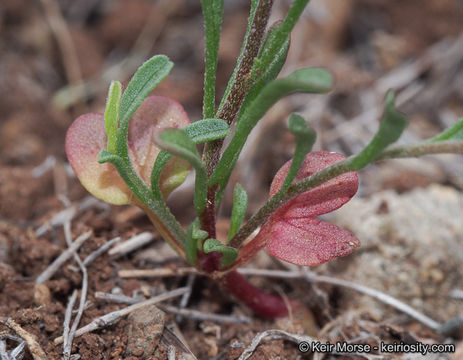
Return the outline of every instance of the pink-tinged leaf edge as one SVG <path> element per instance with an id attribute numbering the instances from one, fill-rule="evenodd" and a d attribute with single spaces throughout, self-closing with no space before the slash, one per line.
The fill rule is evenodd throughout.
<path id="1" fill-rule="evenodd" d="M 262 229 L 262 234 L 256 235 L 265 237 L 268 254 L 277 258 L 297 265 L 308 266 L 316 266 L 339 257 L 347 255 L 360 245 L 358 240 L 352 233 L 335 225 L 324 222 L 314 217 L 337 209 L 351 199 L 358 190 L 358 176 L 356 172 L 350 172 L 338 176 L 313 189 L 306 192 L 290 200 L 276 211 Z M 295 180 L 297 182 L 345 158 L 342 154 L 319 151 L 307 155 Z M 271 186 L 270 196 L 275 195 L 282 185 L 291 165 L 290 160 L 278 171 Z"/>
<path id="2" fill-rule="evenodd" d="M 83 186 L 94 196 L 109 203 L 117 205 L 134 203 L 133 195 L 112 165 L 108 163 L 98 164 L 98 156 L 101 150 L 107 147 L 107 139 L 103 114 L 95 113 L 89 113 L 78 117 L 71 125 L 66 133 L 65 149 L 70 164 Z M 129 155 L 135 170 L 148 185 L 150 184 L 151 171 L 156 158 L 160 150 L 152 140 L 156 134 L 168 128 L 181 128 L 191 123 L 188 116 L 181 105 L 175 101 L 165 97 L 152 95 L 146 98 L 142 104 L 133 115 L 129 126 L 128 139 Z M 182 183 L 190 168 L 189 164 L 179 158 L 172 158 L 165 167 L 161 175 L 160 188 L 164 196 L 168 195 L 174 188 Z"/>

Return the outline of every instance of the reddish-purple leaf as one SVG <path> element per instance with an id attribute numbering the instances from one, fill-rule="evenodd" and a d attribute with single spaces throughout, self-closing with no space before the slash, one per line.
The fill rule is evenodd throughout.
<path id="1" fill-rule="evenodd" d="M 282 219 L 273 223 L 271 234 L 271 239 L 267 245 L 267 250 L 269 254 L 280 259 L 297 265 L 308 266 L 315 266 L 351 253 L 354 249 L 360 245 L 358 239 L 350 232 L 335 225 L 320 220 L 316 218 L 308 217 L 288 220 Z"/>
<path id="2" fill-rule="evenodd" d="M 104 118 L 102 114 L 92 113 L 83 115 L 76 119 L 68 130 L 66 137 L 66 154 L 73 169 L 84 187 L 95 196 L 107 202 L 114 204 L 128 204 L 134 202 L 133 195 L 110 163 L 98 164 L 98 153 L 107 146 L 107 138 L 104 123 Z M 133 116 L 130 122 L 128 137 L 129 156 L 135 169 L 146 183 L 150 184 L 151 169 L 160 150 L 152 140 L 154 135 L 167 128 L 180 128 L 190 124 L 189 119 L 181 105 L 170 99 L 159 96 L 148 96 Z M 162 173 L 160 187 L 164 197 L 183 181 L 187 174 L 190 165 L 180 159 L 174 157 L 165 167 Z"/>
<path id="3" fill-rule="evenodd" d="M 358 190 L 358 177 L 356 172 L 349 172 L 334 178 L 311 190 L 299 195 L 285 204 L 284 209 L 286 216 L 294 217 L 313 217 L 333 211 L 340 207 L 352 198 Z M 294 181 L 297 182 L 304 179 L 345 158 L 343 155 L 337 153 L 322 151 L 308 153 Z M 282 185 L 291 165 L 291 161 L 287 161 L 279 170 L 275 176 L 270 189 L 270 197 L 274 196 L 278 191 Z M 280 213 L 283 209 L 280 209 Z"/>
<path id="4" fill-rule="evenodd" d="M 356 193 L 358 186 L 358 177 L 356 172 L 350 172 L 337 177 L 288 201 L 273 214 L 266 225 L 261 230 L 262 234 L 257 235 L 257 241 L 263 244 L 265 238 L 268 252 L 273 256 L 285 261 L 299 265 L 314 266 L 351 253 L 355 247 L 359 246 L 358 240 L 348 231 L 315 218 L 317 216 L 335 210 L 344 204 Z M 345 158 L 341 154 L 320 151 L 308 153 L 295 180 L 299 181 Z M 271 186 L 270 196 L 276 194 L 282 185 L 292 162 L 287 162 L 277 173 Z"/>

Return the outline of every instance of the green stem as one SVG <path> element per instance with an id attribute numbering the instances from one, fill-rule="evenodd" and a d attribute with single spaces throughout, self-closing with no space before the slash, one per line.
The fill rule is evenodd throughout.
<path id="1" fill-rule="evenodd" d="M 334 164 L 290 186 L 286 192 L 279 192 L 265 203 L 257 212 L 235 235 L 230 242 L 230 246 L 237 248 L 260 226 L 264 224 L 269 218 L 279 207 L 292 198 L 316 187 L 335 177 L 352 170 L 349 164 L 352 156 Z M 389 159 L 411 157 L 417 157 L 429 154 L 446 153 L 463 153 L 463 141 L 444 141 L 436 143 L 425 142 L 413 145 L 397 146 L 393 146 L 383 152 L 374 162 Z"/>
<path id="2" fill-rule="evenodd" d="M 217 68 L 220 37 L 220 32 L 222 23 L 223 11 L 223 6 L 224 0 L 201 0 L 204 18 L 205 28 L 205 40 L 206 44 L 205 48 L 205 65 L 204 88 L 204 92 L 203 115 L 204 119 L 213 118 L 215 110 L 215 84 Z"/>
<path id="3" fill-rule="evenodd" d="M 125 161 L 124 159 L 118 156 L 113 156 L 110 161 L 115 167 L 121 177 L 140 202 L 139 206 L 143 208 L 162 236 L 180 255 L 186 259 L 186 255 L 184 249 L 184 245 L 185 233 L 181 226 L 173 215 L 163 201 L 160 201 L 154 197 L 152 192 L 131 166 L 130 162 Z"/>

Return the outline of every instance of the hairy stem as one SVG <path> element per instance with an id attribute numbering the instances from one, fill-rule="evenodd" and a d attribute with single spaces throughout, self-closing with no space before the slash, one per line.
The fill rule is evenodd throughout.
<path id="1" fill-rule="evenodd" d="M 265 203 L 258 211 L 235 235 L 230 242 L 231 246 L 238 248 L 259 226 L 263 225 L 276 210 L 279 207 L 292 198 L 316 187 L 335 177 L 352 170 L 350 163 L 351 158 L 347 158 L 328 167 L 290 186 L 286 192 L 279 192 Z M 463 153 L 463 141 L 444 141 L 440 142 L 425 142 L 413 145 L 393 146 L 383 152 L 375 161 L 397 158 L 416 157 L 429 154 L 446 153 Z M 239 256 L 233 267 L 241 263 Z M 252 251 L 258 251 L 262 246 L 256 247 Z M 252 241 L 247 246 L 251 246 Z"/>
<path id="2" fill-rule="evenodd" d="M 248 81 L 248 77 L 253 65 L 255 59 L 258 54 L 264 35 L 273 2 L 273 0 L 260 0 L 254 16 L 243 52 L 234 81 L 226 98 L 223 105 L 217 114 L 217 118 L 224 120 L 230 125 L 232 124 L 244 99 L 245 94 L 250 88 L 252 84 Z M 203 160 L 205 161 L 208 175 L 212 174 L 219 159 L 221 149 L 223 141 L 217 140 L 206 144 Z"/>
<path id="3" fill-rule="evenodd" d="M 258 53 L 262 42 L 273 2 L 273 0 L 260 0 L 255 12 L 247 39 L 234 81 L 226 98 L 223 106 L 217 115 L 217 118 L 224 120 L 230 125 L 237 116 L 245 95 L 252 85 L 247 79 L 252 68 L 254 60 Z M 223 144 L 223 140 L 217 140 L 205 144 L 203 159 L 204 160 L 208 177 L 212 174 L 220 158 L 220 152 Z M 200 219 L 201 227 L 208 232 L 216 233 L 210 228 L 215 227 L 215 223 L 212 225 L 205 222 L 215 218 L 215 201 L 217 186 L 209 187 L 206 208 Z"/>

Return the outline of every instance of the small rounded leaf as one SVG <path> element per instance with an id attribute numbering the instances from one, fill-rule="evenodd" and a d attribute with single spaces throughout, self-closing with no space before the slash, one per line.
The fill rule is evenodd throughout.
<path id="1" fill-rule="evenodd" d="M 338 176 L 288 201 L 283 207 L 278 210 L 278 213 L 284 212 L 286 216 L 295 217 L 311 217 L 321 215 L 335 210 L 342 206 L 354 196 L 358 188 L 358 176 L 356 172 L 349 172 Z M 346 158 L 342 155 L 337 153 L 324 151 L 317 151 L 307 154 L 294 181 L 296 182 L 306 178 L 341 160 Z M 291 161 L 287 161 L 280 169 L 275 176 L 270 189 L 270 198 L 278 192 L 282 185 L 291 166 Z"/>
<path id="2" fill-rule="evenodd" d="M 127 186 L 118 174 L 115 168 L 109 163 L 100 164 L 98 160 L 99 152 L 107 146 L 107 139 L 103 114 L 92 113 L 85 114 L 77 118 L 68 129 L 65 142 L 65 148 L 68 159 L 73 169 L 83 186 L 94 196 L 109 203 L 117 205 L 127 204 L 131 203 L 132 194 Z"/>
<path id="3" fill-rule="evenodd" d="M 297 218 L 295 219 L 277 221 L 273 224 L 271 234 L 271 240 L 267 246 L 267 250 L 270 255 L 287 262 L 302 266 L 316 266 L 337 258 L 343 256 L 350 254 L 354 249 L 360 245 L 358 239 L 350 232 L 335 225 L 320 220 L 315 218 Z"/>
<path id="4" fill-rule="evenodd" d="M 356 172 L 350 172 L 338 176 L 290 200 L 277 210 L 261 230 L 263 237 L 267 238 L 267 250 L 269 254 L 277 258 L 297 265 L 308 266 L 315 266 L 350 253 L 359 245 L 358 239 L 348 231 L 334 225 L 318 220 L 316 216 L 335 210 L 344 204 L 356 193 L 358 186 L 358 177 Z M 323 151 L 308 153 L 294 181 L 299 181 L 345 158 L 343 155 Z M 277 173 L 271 186 L 270 196 L 275 195 L 281 187 L 291 166 L 291 162 L 287 162 Z M 263 239 L 259 238 L 262 244 Z"/>
<path id="5" fill-rule="evenodd" d="M 66 137 L 66 153 L 73 169 L 84 187 L 96 197 L 109 203 L 118 205 L 134 203 L 133 195 L 121 178 L 114 167 L 109 163 L 100 164 L 97 159 L 101 150 L 106 148 L 107 140 L 103 114 L 92 113 L 83 115 L 76 119 L 68 130 Z M 150 184 L 151 169 L 160 150 L 152 141 L 155 135 L 168 128 L 179 128 L 187 125 L 191 122 L 180 104 L 170 99 L 159 96 L 148 96 L 134 114 L 130 122 L 128 137 L 129 154 L 134 168 L 146 184 Z M 161 192 L 165 196 L 184 181 L 189 169 L 189 164 L 180 159 L 172 158 L 163 170 L 160 183 Z"/>

